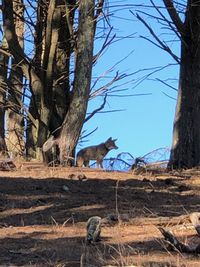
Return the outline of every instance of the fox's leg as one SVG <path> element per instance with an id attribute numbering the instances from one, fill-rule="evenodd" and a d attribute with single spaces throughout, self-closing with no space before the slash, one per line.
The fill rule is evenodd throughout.
<path id="1" fill-rule="evenodd" d="M 98 168 L 103 168 L 103 159 L 98 159 L 96 162 Z"/>
<path id="2" fill-rule="evenodd" d="M 76 163 L 76 164 L 78 167 L 82 167 L 84 162 L 82 158 L 80 157 L 78 157 Z"/>
<path id="3" fill-rule="evenodd" d="M 47 154 L 43 151 L 42 150 L 43 161 L 45 165 L 48 165 L 48 159 Z"/>
<path id="4" fill-rule="evenodd" d="M 84 164 L 85 167 L 89 167 L 89 160 L 84 160 L 83 164 Z"/>
<path id="5" fill-rule="evenodd" d="M 104 169 L 103 168 L 103 159 L 100 163 L 100 168 Z"/>

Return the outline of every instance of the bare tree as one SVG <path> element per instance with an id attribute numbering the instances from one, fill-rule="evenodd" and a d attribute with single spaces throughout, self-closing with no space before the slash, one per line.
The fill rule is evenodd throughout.
<path id="1" fill-rule="evenodd" d="M 185 18 L 183 23 L 172 1 L 168 0 L 164 0 L 164 3 L 177 30 L 181 37 L 181 55 L 180 70 L 178 96 L 174 121 L 173 138 L 169 167 L 178 168 L 191 168 L 199 165 L 200 161 L 200 84 L 200 50 L 199 45 L 200 29 L 199 25 L 200 21 L 200 3 L 196 0 L 188 0 L 184 15 Z"/>
<path id="2" fill-rule="evenodd" d="M 200 29 L 199 25 L 200 19 L 200 4 L 198 0 L 179 1 L 163 0 L 163 5 L 158 5 L 152 0 L 148 6 L 157 11 L 157 16 L 154 12 L 148 14 L 144 11 L 135 16 L 143 23 L 150 33 L 153 38 L 143 37 L 144 38 L 169 54 L 180 66 L 178 94 L 173 130 L 173 141 L 168 168 L 191 168 L 199 165 L 200 161 L 200 112 L 199 108 L 200 104 L 200 72 L 200 50 L 199 45 Z M 181 50 L 180 56 L 173 52 L 173 50 L 163 38 L 156 33 L 152 27 L 143 19 L 142 15 L 147 15 L 161 24 L 162 28 L 168 31 L 168 39 L 169 37 L 169 33 L 176 37 L 180 42 Z"/>
<path id="3" fill-rule="evenodd" d="M 75 0 L 48 0 L 30 1 L 14 0 L 16 1 L 2 0 L 3 32 L 9 53 L 10 61 L 9 69 L 5 69 L 5 75 L 10 78 L 5 81 L 6 91 L 8 96 L 8 118 L 12 118 L 12 120 L 7 120 L 9 131 L 8 140 L 13 139 L 13 146 L 8 149 L 14 151 L 14 146 L 19 153 L 22 153 L 25 140 L 25 146 L 27 157 L 41 159 L 41 150 L 42 146 L 52 148 L 44 142 L 50 137 L 50 144 L 58 147 L 57 154 L 60 152 L 60 161 L 63 162 L 65 157 L 72 157 L 76 145 L 85 121 L 91 118 L 98 112 L 104 108 L 106 102 L 107 90 L 113 83 L 125 77 L 117 73 L 113 79 L 104 86 L 98 89 L 92 90 L 91 86 L 92 68 L 105 49 L 113 40 L 114 36 L 111 36 L 112 26 L 109 30 L 105 29 L 109 34 L 103 36 L 104 40 L 102 47 L 96 55 L 93 55 L 93 50 L 98 22 L 103 18 L 108 24 L 108 19 L 103 14 L 104 4 L 104 0 L 77 1 Z M 89 98 L 99 94 L 104 94 L 103 103 L 98 107 L 86 118 L 86 114 Z M 11 139 L 11 132 L 15 134 Z M 7 49 L 3 49 L 4 55 Z M 21 138 L 24 134 L 25 139 Z M 25 126 L 23 129 L 23 121 Z M 16 142 L 18 137 L 18 145 Z"/>
<path id="4" fill-rule="evenodd" d="M 37 114 L 38 116 L 34 118 L 35 120 L 34 122 L 35 124 L 37 139 L 41 140 L 41 139 L 45 140 L 47 135 L 48 128 L 47 127 L 47 123 L 49 119 L 50 115 L 48 111 L 49 111 L 49 107 L 46 105 L 47 101 L 44 96 L 45 91 L 44 86 L 40 77 L 35 70 L 31 63 L 31 60 L 27 57 L 19 43 L 19 41 L 16 32 L 14 19 L 14 15 L 13 2 L 5 0 L 6 1 L 2 1 L 3 19 L 4 32 L 8 45 L 9 49 L 15 60 L 15 64 L 18 64 L 26 78 L 29 79 L 31 88 L 35 98 L 41 100 L 37 102 L 35 100 L 35 105 L 37 105 Z"/>

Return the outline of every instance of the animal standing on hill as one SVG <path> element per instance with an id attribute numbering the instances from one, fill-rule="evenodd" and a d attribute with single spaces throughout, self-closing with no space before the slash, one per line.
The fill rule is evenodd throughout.
<path id="1" fill-rule="evenodd" d="M 118 149 L 118 148 L 115 143 L 115 141 L 118 139 L 112 139 L 112 137 L 110 137 L 107 141 L 98 145 L 94 146 L 90 146 L 85 148 L 81 150 L 77 153 L 77 165 L 78 167 L 82 167 L 84 165 L 85 167 L 89 167 L 89 164 L 90 160 L 96 160 L 97 166 L 103 168 L 103 164 L 102 166 L 103 160 L 104 158 L 109 151 L 113 149 Z"/>

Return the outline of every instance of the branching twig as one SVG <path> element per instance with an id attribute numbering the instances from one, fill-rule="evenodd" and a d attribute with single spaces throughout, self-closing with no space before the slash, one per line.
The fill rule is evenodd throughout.
<path id="1" fill-rule="evenodd" d="M 160 40 L 156 34 L 146 21 L 137 13 L 136 16 L 145 26 L 149 31 L 150 33 L 156 41 L 157 43 L 154 42 L 146 37 L 141 37 L 151 42 L 155 45 L 162 49 L 163 50 L 170 54 L 175 61 L 180 64 L 180 60 L 172 51 L 164 42 Z M 131 10 L 130 12 L 134 15 L 134 14 Z"/>
<path id="2" fill-rule="evenodd" d="M 106 93 L 103 101 L 103 102 L 100 107 L 99 107 L 96 109 L 85 118 L 85 122 L 86 122 L 93 117 L 96 113 L 100 111 L 105 107 L 107 96 L 107 95 Z"/>

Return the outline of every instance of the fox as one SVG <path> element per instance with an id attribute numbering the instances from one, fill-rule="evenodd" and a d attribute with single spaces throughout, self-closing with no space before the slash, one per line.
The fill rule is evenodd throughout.
<path id="1" fill-rule="evenodd" d="M 84 167 L 89 167 L 89 164 L 90 160 L 96 160 L 97 166 L 98 167 L 103 168 L 103 165 L 102 165 L 104 157 L 105 157 L 110 150 L 114 149 L 118 149 L 117 145 L 114 143 L 118 140 L 116 139 L 112 139 L 112 137 L 111 137 L 106 140 L 106 141 L 95 146 L 90 146 L 80 150 L 77 154 L 77 156 L 76 165 L 79 167 L 86 166 Z"/>

